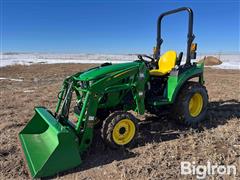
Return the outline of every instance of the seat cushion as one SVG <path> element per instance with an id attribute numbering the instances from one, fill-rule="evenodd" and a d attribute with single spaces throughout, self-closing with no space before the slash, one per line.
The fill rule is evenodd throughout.
<path id="1" fill-rule="evenodd" d="M 150 71 L 150 75 L 155 76 L 160 76 L 165 75 L 158 69 L 154 69 Z"/>
<path id="2" fill-rule="evenodd" d="M 158 64 L 159 68 L 157 69 L 152 70 L 150 71 L 150 75 L 157 76 L 162 76 L 170 72 L 174 67 L 176 65 L 177 55 L 176 51 L 171 50 L 169 51 L 168 51 L 161 56 L 158 62 Z"/>

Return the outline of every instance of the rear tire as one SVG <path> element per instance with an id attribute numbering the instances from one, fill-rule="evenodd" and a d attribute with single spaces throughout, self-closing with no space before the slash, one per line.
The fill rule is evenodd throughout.
<path id="1" fill-rule="evenodd" d="M 123 147 L 132 147 L 135 143 L 138 132 L 138 122 L 136 118 L 131 114 L 127 112 L 120 111 L 110 114 L 103 122 L 101 132 L 101 136 L 105 143 L 110 147 L 114 149 L 120 148 Z"/>
<path id="2" fill-rule="evenodd" d="M 197 82 L 187 82 L 184 86 L 180 91 L 178 96 L 173 106 L 172 118 L 185 124 L 190 126 L 195 127 L 202 121 L 205 119 L 207 113 L 208 97 L 206 87 Z"/>

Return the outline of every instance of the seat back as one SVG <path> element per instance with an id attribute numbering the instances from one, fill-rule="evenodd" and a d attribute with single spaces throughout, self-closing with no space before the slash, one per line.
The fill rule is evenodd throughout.
<path id="1" fill-rule="evenodd" d="M 174 67 L 176 65 L 177 55 L 176 51 L 171 50 L 169 51 L 168 51 L 161 56 L 158 62 L 159 72 L 164 75 L 165 74 L 169 73 Z"/>

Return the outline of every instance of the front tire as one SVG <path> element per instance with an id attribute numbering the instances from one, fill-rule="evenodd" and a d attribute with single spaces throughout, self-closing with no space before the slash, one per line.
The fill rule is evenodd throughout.
<path id="1" fill-rule="evenodd" d="M 138 122 L 136 118 L 131 114 L 127 112 L 118 111 L 120 112 L 115 112 L 113 113 L 104 120 L 101 131 L 101 135 L 105 143 L 110 147 L 114 149 L 116 149 L 122 147 L 131 147 L 135 144 L 135 140 L 137 136 L 138 132 Z"/>
<path id="2" fill-rule="evenodd" d="M 195 127 L 197 126 L 199 122 L 203 121 L 205 118 L 207 113 L 208 97 L 206 87 L 197 82 L 187 82 L 181 90 L 177 98 L 173 108 L 173 113 L 171 114 L 175 116 L 173 118 L 185 124 L 190 126 Z"/>

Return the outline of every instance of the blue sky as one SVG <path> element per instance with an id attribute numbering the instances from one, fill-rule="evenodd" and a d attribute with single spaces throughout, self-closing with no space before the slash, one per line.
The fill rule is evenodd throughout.
<path id="1" fill-rule="evenodd" d="M 238 0 L 220 0 L 216 1 L 206 0 L 181 0 L 137 1 L 94 1 L 54 0 L 50 1 L 44 0 L 1 0 L 1 51 L 50 52 L 77 53 L 152 53 L 152 49 L 156 42 L 156 22 L 157 18 L 162 12 L 183 6 L 187 6 L 192 8 L 194 12 L 194 33 L 196 36 L 195 42 L 198 42 L 198 50 L 203 53 L 214 52 L 240 52 L 239 36 L 240 6 Z M 164 42 L 162 46 L 163 50 L 174 49 L 178 51 L 185 51 L 186 47 L 187 17 L 186 13 L 181 13 L 178 15 L 172 15 L 163 20 L 163 36 Z"/>

